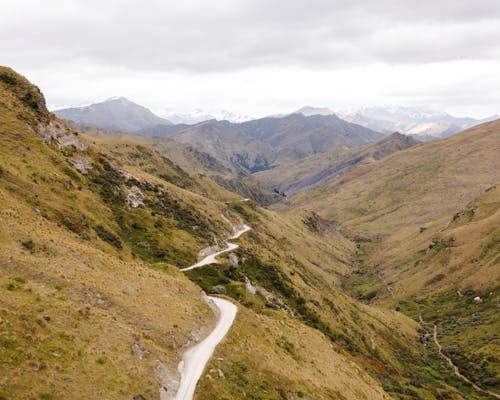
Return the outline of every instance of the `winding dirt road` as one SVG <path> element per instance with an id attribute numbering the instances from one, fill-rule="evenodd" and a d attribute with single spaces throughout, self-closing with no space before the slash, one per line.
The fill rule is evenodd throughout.
<path id="1" fill-rule="evenodd" d="M 181 269 L 181 271 L 187 271 L 201 267 L 206 265 L 213 264 L 217 263 L 216 257 L 224 253 L 234 250 L 239 247 L 238 245 L 233 243 L 227 242 L 227 247 L 222 250 L 207 256 L 195 264 L 191 266 Z M 242 229 L 239 230 L 232 236 L 228 239 L 236 239 L 246 232 L 251 229 L 248 225 L 243 225 Z"/>
<path id="2" fill-rule="evenodd" d="M 183 358 L 178 367 L 181 377 L 180 383 L 176 394 L 173 400 L 192 400 L 198 382 L 206 365 L 210 359 L 216 347 L 222 340 L 228 332 L 232 325 L 236 316 L 237 310 L 237 306 L 225 299 L 209 296 L 208 298 L 213 304 L 219 313 L 219 317 L 215 328 L 205 339 L 196 345 L 190 348 L 184 353 Z M 225 249 L 208 256 L 192 266 L 180 270 L 187 271 L 207 265 L 217 263 L 216 257 L 221 254 L 235 249 L 240 247 L 236 244 L 228 242 Z M 228 239 L 236 239 L 251 229 L 248 225 L 243 225 L 242 229 L 238 230 Z"/>
<path id="3" fill-rule="evenodd" d="M 215 297 L 208 297 L 215 305 L 219 311 L 220 315 L 215 329 L 201 342 L 186 351 L 178 368 L 181 375 L 180 384 L 174 400 L 192 400 L 193 398 L 197 383 L 201 376 L 205 367 L 212 355 L 216 347 L 228 332 L 234 321 L 237 311 L 237 306 L 227 300 Z"/>

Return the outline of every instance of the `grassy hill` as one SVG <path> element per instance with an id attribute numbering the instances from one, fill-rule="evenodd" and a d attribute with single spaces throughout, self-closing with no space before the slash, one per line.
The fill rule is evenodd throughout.
<path id="1" fill-rule="evenodd" d="M 438 324 L 442 329 L 444 349 L 454 356 L 465 374 L 484 386 L 498 392 L 499 382 L 499 366 L 497 358 L 488 356 L 498 352 L 500 344 L 493 332 L 498 331 L 500 324 L 496 311 L 500 272 L 500 248 L 498 227 L 500 223 L 500 192 L 497 187 L 500 180 L 500 121 L 493 121 L 470 129 L 447 139 L 418 145 L 366 166 L 360 166 L 309 192 L 302 193 L 292 199 L 292 204 L 314 210 L 328 220 L 337 222 L 357 243 L 356 267 L 344 276 L 344 287 L 362 301 L 375 301 L 389 307 L 397 307 L 418 321 L 420 312 L 424 318 Z M 480 302 L 473 301 L 476 296 L 482 298 Z M 482 373 L 477 372 L 480 364 Z"/>
<path id="2" fill-rule="evenodd" d="M 398 133 L 394 133 L 375 143 L 358 148 L 334 147 L 329 148 L 324 151 L 294 162 L 281 165 L 271 169 L 254 174 L 255 178 L 264 185 L 284 193 L 290 196 L 309 189 L 319 186 L 335 176 L 360 164 L 367 164 L 383 158 L 393 153 L 415 145 L 419 142 L 412 138 Z"/>
<path id="3" fill-rule="evenodd" d="M 172 390 L 178 363 L 186 348 L 210 332 L 216 318 L 201 296 L 201 290 L 234 300 L 240 310 L 227 338 L 221 343 L 199 383 L 196 398 L 257 399 L 311 398 L 316 399 L 486 399 L 449 373 L 433 347 L 423 347 L 419 324 L 396 310 L 365 304 L 345 294 L 343 286 L 361 253 L 356 244 L 335 224 L 312 212 L 299 209 L 280 212 L 265 210 L 252 201 L 239 201 L 238 197 L 200 175 L 187 172 L 149 147 L 125 140 L 106 140 L 84 136 L 46 111 L 42 94 L 24 78 L 8 68 L 0 68 L 0 215 L 0 399 L 66 399 L 77 393 L 79 398 L 156 399 L 160 385 Z M 194 263 L 200 249 L 219 244 L 233 231 L 230 222 L 249 224 L 253 229 L 239 239 L 240 248 L 220 258 L 221 263 L 181 273 L 178 268 Z M 398 307 L 412 317 L 417 299 L 410 299 Z"/>
<path id="4" fill-rule="evenodd" d="M 244 172 L 234 172 L 229 168 L 225 166 L 223 162 L 208 154 L 197 150 L 193 147 L 167 138 L 141 135 L 135 135 L 118 132 L 106 131 L 90 127 L 86 127 L 79 125 L 78 129 L 95 138 L 105 139 L 103 143 L 119 141 L 133 142 L 146 145 L 155 150 L 163 156 L 170 160 L 176 165 L 198 177 L 198 179 L 205 181 L 207 177 L 226 189 L 243 197 L 251 199 L 262 205 L 269 205 L 282 199 L 280 196 L 263 186 L 249 174 Z"/>

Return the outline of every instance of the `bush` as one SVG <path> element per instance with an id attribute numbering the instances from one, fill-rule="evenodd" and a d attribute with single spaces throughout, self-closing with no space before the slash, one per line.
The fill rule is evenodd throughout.
<path id="1" fill-rule="evenodd" d="M 34 242 L 30 239 L 22 242 L 22 247 L 29 251 L 33 252 L 35 246 Z"/>
<path id="2" fill-rule="evenodd" d="M 99 226 L 94 227 L 94 229 L 97 235 L 103 240 L 109 243 L 118 249 L 122 249 L 122 243 L 118 236 L 107 230 L 101 225 L 97 225 Z"/>
<path id="3" fill-rule="evenodd" d="M 11 85 L 15 85 L 17 82 L 16 78 L 6 73 L 0 73 L 0 81 Z"/>
<path id="4" fill-rule="evenodd" d="M 39 105 L 37 100 L 31 91 L 29 91 L 23 96 L 22 100 L 24 103 L 33 109 L 37 111 L 39 110 Z"/>

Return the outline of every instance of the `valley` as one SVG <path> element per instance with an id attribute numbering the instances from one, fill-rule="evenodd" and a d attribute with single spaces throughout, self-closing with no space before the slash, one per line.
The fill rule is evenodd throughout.
<path id="1" fill-rule="evenodd" d="M 498 298 L 500 274 L 500 121 L 485 122 L 442 139 L 422 142 L 403 134 L 373 130 L 333 115 L 299 113 L 239 122 L 210 120 L 191 125 L 175 125 L 124 99 L 113 99 L 94 109 L 49 113 L 41 90 L 9 67 L 0 67 L 0 387 L 0 399 L 63 399 L 70 398 L 93 399 L 318 399 L 357 400 L 361 399 L 486 400 L 499 397 L 500 385 Z"/>

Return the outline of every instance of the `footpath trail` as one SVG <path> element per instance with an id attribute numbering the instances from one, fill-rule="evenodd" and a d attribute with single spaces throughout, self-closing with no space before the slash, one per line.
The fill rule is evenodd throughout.
<path id="1" fill-rule="evenodd" d="M 459 369 L 447 355 L 443 352 L 442 347 L 438 340 L 438 329 L 436 324 L 432 324 L 433 326 L 433 340 L 438 350 L 439 355 L 444 359 L 453 370 L 454 375 L 458 377 L 459 379 L 473 387 L 476 391 L 490 395 L 497 399 L 500 399 L 500 395 L 491 391 L 483 389 L 469 379 L 461 373 Z M 432 323 L 425 322 L 420 313 L 419 317 L 420 323 L 424 325 L 429 325 Z"/>
<path id="2" fill-rule="evenodd" d="M 213 304 L 218 311 L 219 317 L 215 328 L 203 341 L 190 348 L 184 353 L 183 358 L 178 367 L 181 377 L 179 387 L 173 400 L 192 400 L 198 382 L 206 365 L 210 359 L 216 347 L 224 338 L 233 324 L 237 311 L 237 306 L 227 300 L 218 297 L 208 296 L 209 301 L 213 302 Z M 217 263 L 216 257 L 221 254 L 235 249 L 239 247 L 237 244 L 226 242 L 227 246 L 224 250 L 211 254 L 195 264 L 180 271 L 187 271 L 207 265 Z M 236 239 L 252 228 L 244 224 L 243 227 L 228 239 Z"/>

